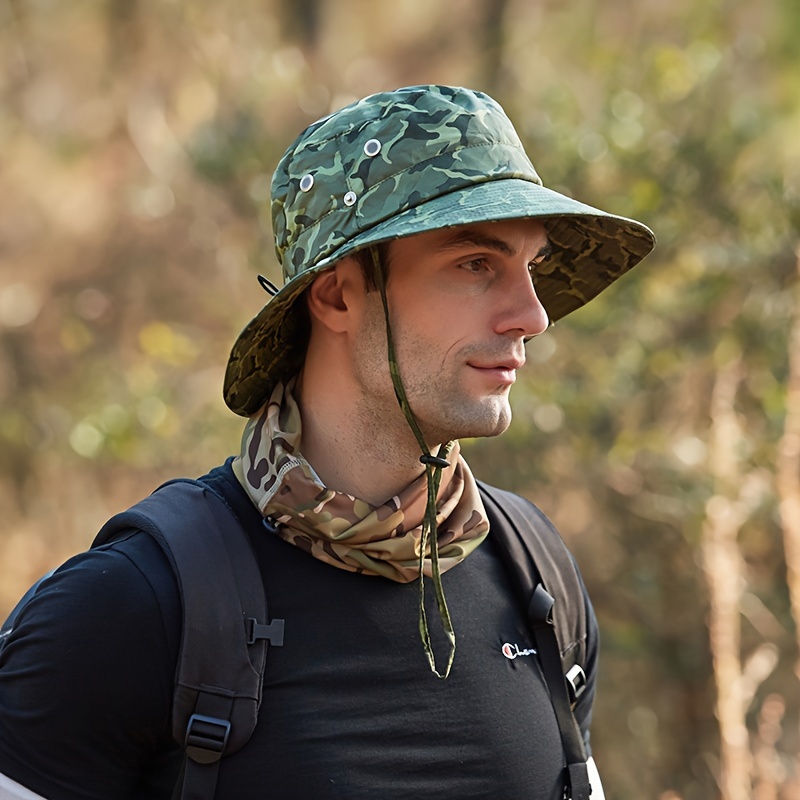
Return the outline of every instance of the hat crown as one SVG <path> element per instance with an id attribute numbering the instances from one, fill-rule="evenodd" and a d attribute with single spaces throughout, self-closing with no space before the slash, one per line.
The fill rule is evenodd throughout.
<path id="1" fill-rule="evenodd" d="M 272 211 L 276 250 L 287 281 L 334 258 L 342 246 L 381 222 L 447 193 L 490 180 L 516 178 L 542 184 L 502 106 L 484 93 L 458 87 L 415 86 L 369 96 L 332 114 L 308 127 L 285 153 L 276 170 L 272 184 Z"/>

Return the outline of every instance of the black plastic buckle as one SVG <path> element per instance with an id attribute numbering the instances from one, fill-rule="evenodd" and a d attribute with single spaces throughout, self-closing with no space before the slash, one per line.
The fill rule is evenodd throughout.
<path id="1" fill-rule="evenodd" d="M 542 584 L 537 584 L 533 594 L 529 603 L 528 613 L 534 624 L 534 627 L 552 626 L 552 612 L 554 604 L 554 598 L 547 592 Z"/>
<path id="2" fill-rule="evenodd" d="M 579 762 L 579 763 L 567 765 L 564 769 L 564 785 L 563 796 L 564 800 L 588 800 L 593 792 L 593 788 L 589 779 L 586 762 Z"/>
<path id="3" fill-rule="evenodd" d="M 212 763 L 220 759 L 227 745 L 231 728 L 231 721 L 197 714 L 193 714 L 190 718 L 187 727 L 185 742 L 185 748 L 188 756 L 194 761 L 204 764 Z"/>
<path id="4" fill-rule="evenodd" d="M 567 682 L 570 704 L 574 705 L 587 688 L 587 679 L 584 671 L 580 665 L 576 664 L 567 672 L 565 677 Z"/>
<path id="5" fill-rule="evenodd" d="M 274 619 L 268 624 L 259 624 L 255 618 L 246 618 L 247 645 L 253 645 L 257 639 L 266 639 L 274 646 L 282 646 L 284 642 L 285 619 Z"/>

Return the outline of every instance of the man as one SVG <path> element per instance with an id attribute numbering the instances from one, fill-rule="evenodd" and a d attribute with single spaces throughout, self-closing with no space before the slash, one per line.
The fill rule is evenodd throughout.
<path id="1" fill-rule="evenodd" d="M 249 418 L 239 456 L 200 479 L 223 498 L 249 535 L 274 616 L 287 619 L 286 642 L 270 650 L 258 723 L 250 741 L 219 766 L 217 798 L 563 798 L 565 756 L 558 722 L 521 604 L 512 592 L 479 488 L 458 448 L 459 437 L 497 436 L 510 422 L 509 393 L 529 339 L 600 292 L 649 253 L 655 240 L 646 226 L 601 212 L 544 188 L 500 106 L 481 92 L 424 85 L 368 97 L 310 126 L 284 155 L 273 180 L 273 217 L 277 250 L 286 281 L 235 343 L 226 376 L 225 400 L 233 411 Z M 126 536 L 73 559 L 46 582 L 22 612 L 0 658 L 0 796 L 56 800 L 170 797 L 180 769 L 180 750 L 170 733 L 170 708 L 181 636 L 180 592 L 163 552 L 148 535 L 131 529 Z M 574 716 L 587 747 L 598 639 L 588 598 L 577 598 L 587 620 L 584 647 L 587 688 L 574 705 Z"/>

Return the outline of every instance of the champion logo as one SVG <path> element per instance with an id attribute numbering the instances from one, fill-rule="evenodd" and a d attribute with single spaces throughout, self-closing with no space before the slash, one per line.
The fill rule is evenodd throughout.
<path id="1" fill-rule="evenodd" d="M 521 649 L 517 644 L 505 643 L 501 646 L 501 651 L 504 656 L 510 660 L 513 660 L 521 656 L 525 656 L 536 655 L 537 651 L 533 648 L 529 648 Z"/>

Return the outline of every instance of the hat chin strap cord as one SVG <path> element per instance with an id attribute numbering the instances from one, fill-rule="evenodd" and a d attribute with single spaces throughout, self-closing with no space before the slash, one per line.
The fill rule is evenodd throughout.
<path id="1" fill-rule="evenodd" d="M 438 678 L 448 678 L 454 659 L 456 643 L 454 630 L 444 594 L 439 563 L 436 511 L 436 502 L 441 480 L 442 470 L 450 466 L 447 457 L 452 449 L 453 441 L 442 444 L 435 455 L 430 452 L 408 402 L 399 371 L 390 323 L 384 269 L 377 248 L 371 247 L 370 252 L 374 269 L 374 275 L 381 297 L 385 317 L 389 368 L 394 391 L 401 409 L 421 449 L 420 461 L 425 467 L 427 483 L 427 501 L 419 547 L 419 630 L 425 653 L 432 671 Z M 423 567 L 425 553 L 430 542 L 431 568 L 435 596 L 443 630 L 450 644 L 447 662 L 443 672 L 438 671 L 430 636 L 425 607 L 425 589 Z"/>

